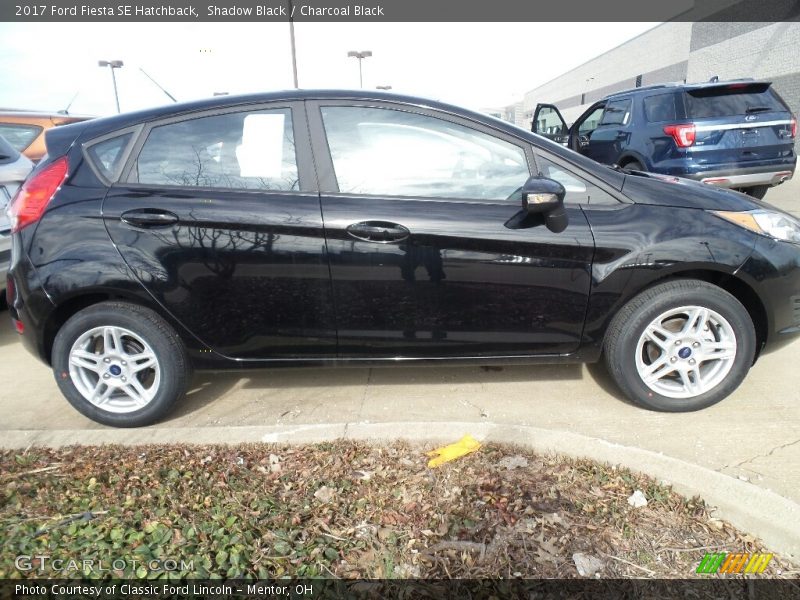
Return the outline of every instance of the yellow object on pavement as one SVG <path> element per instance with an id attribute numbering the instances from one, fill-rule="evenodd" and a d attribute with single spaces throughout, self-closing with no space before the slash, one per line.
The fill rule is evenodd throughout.
<path id="1" fill-rule="evenodd" d="M 470 435 L 466 435 L 458 441 L 449 445 L 441 447 L 426 453 L 427 456 L 436 457 L 431 459 L 428 463 L 428 468 L 434 468 L 480 449 L 481 444 Z"/>

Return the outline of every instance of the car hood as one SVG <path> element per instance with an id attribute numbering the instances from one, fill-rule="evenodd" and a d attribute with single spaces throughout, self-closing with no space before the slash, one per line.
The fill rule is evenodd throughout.
<path id="1" fill-rule="evenodd" d="M 694 208 L 708 210 L 746 211 L 760 208 L 777 209 L 769 205 L 743 193 L 690 180 L 671 176 L 635 171 L 626 176 L 622 190 L 634 203 L 682 208 Z"/>

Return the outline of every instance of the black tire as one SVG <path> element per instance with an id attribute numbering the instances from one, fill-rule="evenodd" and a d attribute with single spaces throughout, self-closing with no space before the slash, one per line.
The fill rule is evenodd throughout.
<path id="1" fill-rule="evenodd" d="M 631 160 L 633 161 L 626 162 L 623 168 L 633 171 L 646 171 L 643 165 L 639 162 L 635 160 Z"/>
<path id="2" fill-rule="evenodd" d="M 766 185 L 761 185 L 759 186 L 755 186 L 744 188 L 740 190 L 755 198 L 760 200 L 764 198 L 766 194 L 770 187 Z"/>
<path id="3" fill-rule="evenodd" d="M 152 424 L 164 417 L 172 408 L 176 401 L 184 395 L 191 375 L 191 367 L 184 346 L 172 328 L 158 315 L 150 309 L 126 302 L 110 301 L 91 306 L 76 313 L 62 326 L 55 338 L 51 358 L 54 374 L 59 387 L 69 402 L 81 413 L 96 422 L 117 427 L 137 427 Z M 82 395 L 72 378 L 70 370 L 70 353 L 74 344 L 81 336 L 95 328 L 107 326 L 126 329 L 145 341 L 154 353 L 160 369 L 160 379 L 154 396 L 140 409 L 122 413 L 105 410 L 93 404 Z"/>
<path id="4" fill-rule="evenodd" d="M 756 346 L 755 328 L 748 312 L 736 298 L 720 288 L 700 280 L 678 280 L 657 285 L 643 292 L 628 302 L 614 318 L 607 333 L 604 347 L 606 365 L 610 374 L 627 397 L 636 404 L 652 410 L 671 412 L 687 412 L 703 409 L 720 401 L 733 392 L 740 384 L 753 364 Z M 675 398 L 663 395 L 646 384 L 640 375 L 636 365 L 638 343 L 646 328 L 656 319 L 671 309 L 678 309 L 685 306 L 699 306 L 715 311 L 727 321 L 735 335 L 736 351 L 730 370 L 721 381 L 703 393 L 687 398 Z M 671 377 L 678 377 L 673 370 Z M 708 336 L 714 333 L 701 333 Z"/>

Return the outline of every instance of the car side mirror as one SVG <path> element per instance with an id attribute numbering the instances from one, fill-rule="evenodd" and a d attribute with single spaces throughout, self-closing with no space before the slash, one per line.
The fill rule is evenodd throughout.
<path id="1" fill-rule="evenodd" d="M 568 222 L 567 214 L 563 207 L 563 203 L 566 192 L 562 184 L 557 181 L 544 177 L 536 176 L 528 179 L 522 188 L 522 207 L 529 214 L 543 214 L 545 218 L 545 225 L 555 233 L 559 233 L 566 229 Z"/>

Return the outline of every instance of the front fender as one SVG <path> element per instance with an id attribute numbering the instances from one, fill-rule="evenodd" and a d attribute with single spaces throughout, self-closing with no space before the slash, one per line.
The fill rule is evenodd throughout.
<path id="1" fill-rule="evenodd" d="M 605 334 L 612 319 L 627 302 L 644 290 L 665 279 L 682 277 L 724 282 L 726 278 L 732 278 L 753 253 L 757 237 L 703 210 L 681 209 L 633 204 L 610 209 L 584 209 L 595 239 L 596 250 L 592 268 L 592 283 L 583 340 L 588 352 L 600 353 Z"/>

